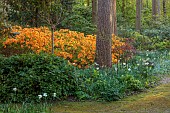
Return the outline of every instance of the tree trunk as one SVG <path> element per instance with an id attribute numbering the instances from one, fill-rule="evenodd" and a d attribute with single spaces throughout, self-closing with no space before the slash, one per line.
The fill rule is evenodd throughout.
<path id="1" fill-rule="evenodd" d="M 38 27 L 38 21 L 39 11 L 38 7 L 36 7 L 35 14 L 35 25 L 33 26 Z"/>
<path id="2" fill-rule="evenodd" d="M 163 14 L 165 18 L 166 15 L 166 0 L 163 0 Z"/>
<path id="3" fill-rule="evenodd" d="M 122 17 L 125 18 L 125 0 L 122 0 Z"/>
<path id="4" fill-rule="evenodd" d="M 92 0 L 92 21 L 95 25 L 97 21 L 97 0 Z"/>
<path id="5" fill-rule="evenodd" d="M 157 11 L 160 18 L 161 13 L 161 9 L 160 6 L 161 8 L 160 0 L 157 0 Z"/>
<path id="6" fill-rule="evenodd" d="M 87 6 L 91 5 L 90 4 L 90 0 L 87 0 Z"/>
<path id="7" fill-rule="evenodd" d="M 117 22 L 116 9 L 116 0 L 113 0 L 113 33 L 116 35 L 118 35 L 117 30 Z"/>
<path id="8" fill-rule="evenodd" d="M 157 5 L 156 0 L 152 0 L 152 16 L 153 20 L 156 20 L 157 12 Z"/>
<path id="9" fill-rule="evenodd" d="M 141 4 L 142 4 L 141 0 L 136 0 L 136 31 L 140 32 L 141 28 Z"/>
<path id="10" fill-rule="evenodd" d="M 113 28 L 112 24 L 113 20 L 112 19 L 113 16 L 111 15 L 114 13 L 111 13 L 113 0 L 98 0 L 98 14 L 97 12 L 98 18 L 97 29 L 98 29 L 97 33 L 96 46 L 96 63 L 99 64 L 100 67 L 112 67 L 112 56 L 111 52 L 112 40 L 112 26 Z"/>

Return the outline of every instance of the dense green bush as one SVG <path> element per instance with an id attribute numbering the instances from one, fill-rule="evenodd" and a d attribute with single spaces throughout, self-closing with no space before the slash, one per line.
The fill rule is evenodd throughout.
<path id="1" fill-rule="evenodd" d="M 34 54 L 26 54 L 24 55 L 12 56 L 8 58 L 2 57 L 0 59 L 0 101 L 4 102 L 5 101 L 21 102 L 22 101 L 32 101 L 32 100 L 36 101 L 43 96 L 42 99 L 59 99 L 66 98 L 71 95 L 74 95 L 74 93 L 76 89 L 76 80 L 73 74 L 74 70 L 74 68 L 66 61 L 61 58 L 51 55 L 42 54 L 38 55 Z"/>
<path id="2" fill-rule="evenodd" d="M 92 68 L 77 71 L 77 73 L 76 73 L 79 83 L 79 87 L 77 92 L 76 93 L 78 98 L 81 99 L 103 99 L 109 101 L 118 100 L 123 97 L 125 91 L 125 87 L 123 83 L 122 85 L 119 80 L 115 77 L 113 72 L 108 70 L 98 70 L 98 68 L 96 68 L 92 67 Z"/>
<path id="3" fill-rule="evenodd" d="M 120 26 L 119 31 L 119 35 L 122 37 L 128 38 L 126 37 L 133 39 L 134 41 L 133 45 L 139 50 L 162 50 L 169 49 L 170 47 L 170 34 L 169 30 L 170 30 L 168 26 L 165 26 L 163 27 L 158 28 L 160 29 L 156 28 L 149 28 L 144 30 L 140 33 L 139 33 L 132 29 L 128 28 L 127 29 L 125 28 L 121 28 Z"/>
<path id="4" fill-rule="evenodd" d="M 70 16 L 66 18 L 61 22 L 61 24 L 63 28 L 67 28 L 71 30 L 82 32 L 86 34 L 94 34 L 96 29 L 95 25 L 92 24 L 92 8 L 89 6 L 80 5 L 76 5 L 73 9 L 73 10 L 72 14 L 68 15 Z"/>

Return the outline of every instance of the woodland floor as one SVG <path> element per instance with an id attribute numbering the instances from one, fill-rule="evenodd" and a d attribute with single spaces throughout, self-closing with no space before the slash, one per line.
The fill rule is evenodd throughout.
<path id="1" fill-rule="evenodd" d="M 160 85 L 147 91 L 136 95 L 130 96 L 119 101 L 109 102 L 62 102 L 52 106 L 52 111 L 55 113 L 170 113 L 170 75 L 168 75 L 161 80 Z"/>

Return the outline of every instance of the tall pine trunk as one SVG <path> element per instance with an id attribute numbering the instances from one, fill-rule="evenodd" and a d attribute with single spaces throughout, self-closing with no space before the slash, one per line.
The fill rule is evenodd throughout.
<path id="1" fill-rule="evenodd" d="M 111 12 L 112 8 L 112 3 L 113 3 L 112 1 L 114 0 L 98 0 L 98 11 L 97 16 L 98 14 L 97 21 L 98 19 L 97 23 L 97 27 L 98 31 L 97 31 L 96 48 L 96 63 L 99 64 L 100 67 L 112 67 L 112 56 L 111 52 L 112 40 L 112 31 L 113 23 L 112 25 L 113 20 L 112 19 L 112 15 L 113 13 Z"/>

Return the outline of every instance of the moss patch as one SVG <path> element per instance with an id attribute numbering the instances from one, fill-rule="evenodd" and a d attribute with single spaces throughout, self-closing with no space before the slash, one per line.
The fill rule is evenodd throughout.
<path id="1" fill-rule="evenodd" d="M 131 96 L 119 101 L 111 102 L 63 102 L 55 104 L 52 108 L 52 110 L 56 113 L 117 113 L 121 112 L 132 113 L 143 113 L 147 112 L 152 113 L 169 113 L 170 111 L 170 83 L 162 85 L 161 85 L 148 91 L 147 92 L 136 95 Z"/>

